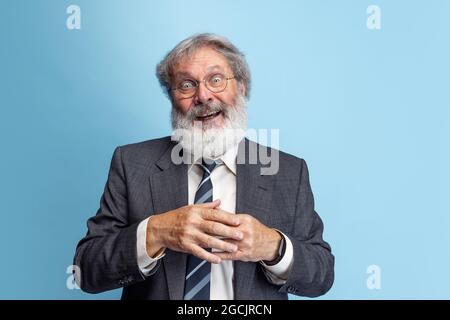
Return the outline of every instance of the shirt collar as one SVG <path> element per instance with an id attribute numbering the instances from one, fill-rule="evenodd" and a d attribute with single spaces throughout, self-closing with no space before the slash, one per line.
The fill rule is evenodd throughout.
<path id="1" fill-rule="evenodd" d="M 236 161 L 239 143 L 237 144 L 227 150 L 224 154 L 215 159 L 214 160 L 220 163 L 221 163 L 225 164 L 230 171 L 235 175 L 236 175 Z M 202 160 L 201 156 L 194 161 L 190 164 L 188 170 L 190 171 L 195 164 L 200 164 Z M 193 156 L 191 155 L 191 160 Z"/>

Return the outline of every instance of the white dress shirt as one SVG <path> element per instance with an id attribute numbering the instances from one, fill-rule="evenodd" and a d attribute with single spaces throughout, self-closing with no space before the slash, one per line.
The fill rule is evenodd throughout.
<path id="1" fill-rule="evenodd" d="M 220 209 L 231 213 L 235 213 L 236 203 L 236 159 L 238 146 L 235 147 L 230 149 L 223 155 L 217 159 L 221 164 L 216 166 L 210 175 L 213 188 L 213 199 L 221 199 Z M 211 264 L 210 300 L 230 300 L 234 299 L 233 285 L 233 261 L 229 260 L 225 260 L 218 264 Z M 277 285 L 281 285 L 285 283 L 292 267 L 293 257 L 293 249 L 292 244 L 288 237 L 283 234 L 285 239 L 286 247 L 285 253 L 283 257 L 277 264 L 270 266 L 260 262 L 264 267 L 265 274 L 269 282 Z M 158 260 L 164 257 L 164 252 L 154 258 L 149 257 L 146 250 L 146 234 L 148 218 L 140 223 L 137 230 L 137 251 L 138 265 L 144 276 L 147 276 L 156 265 Z M 195 193 L 203 175 L 203 169 L 197 164 L 201 162 L 201 159 L 197 159 L 188 169 L 188 200 L 190 205 L 194 203 Z"/>

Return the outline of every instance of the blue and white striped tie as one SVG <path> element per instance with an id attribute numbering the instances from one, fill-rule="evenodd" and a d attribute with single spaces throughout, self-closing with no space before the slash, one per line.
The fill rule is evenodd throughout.
<path id="1" fill-rule="evenodd" d="M 184 300 L 210 300 L 210 286 L 211 264 L 204 260 L 198 258 L 192 255 L 188 255 L 185 282 Z M 211 172 L 213 171 L 217 164 L 216 162 L 208 163 L 203 160 L 200 165 L 204 171 L 202 179 L 198 187 L 195 195 L 194 204 L 200 204 L 213 201 L 213 188 L 210 177 Z"/>

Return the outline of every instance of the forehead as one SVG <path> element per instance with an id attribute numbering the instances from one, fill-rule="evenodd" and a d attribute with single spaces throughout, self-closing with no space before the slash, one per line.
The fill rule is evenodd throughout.
<path id="1" fill-rule="evenodd" d="M 223 55 L 212 48 L 207 47 L 203 47 L 198 49 L 189 56 L 183 59 L 177 64 L 173 67 L 173 72 L 175 76 L 183 74 L 189 74 L 194 76 L 208 73 L 215 70 L 224 72 L 228 72 L 230 69 L 227 59 Z"/>

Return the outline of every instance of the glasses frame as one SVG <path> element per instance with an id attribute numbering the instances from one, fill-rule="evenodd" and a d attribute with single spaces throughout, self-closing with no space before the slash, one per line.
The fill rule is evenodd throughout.
<path id="1" fill-rule="evenodd" d="M 197 93 L 199 89 L 200 84 L 203 83 L 205 87 L 206 88 L 211 92 L 216 93 L 220 93 L 224 91 L 225 91 L 228 86 L 228 81 L 232 79 L 235 79 L 235 76 L 227 77 L 224 75 L 220 73 L 214 73 L 200 81 L 193 79 L 184 79 L 184 80 L 180 82 L 180 85 L 183 81 L 188 80 L 193 81 L 195 84 L 195 89 L 191 95 L 183 93 L 178 87 L 171 88 L 171 91 L 178 91 L 183 97 L 181 98 L 186 99 L 194 97 Z M 207 84 L 207 80 L 208 80 L 217 75 L 223 75 L 226 82 L 224 88 L 218 91 L 213 91 Z"/>

